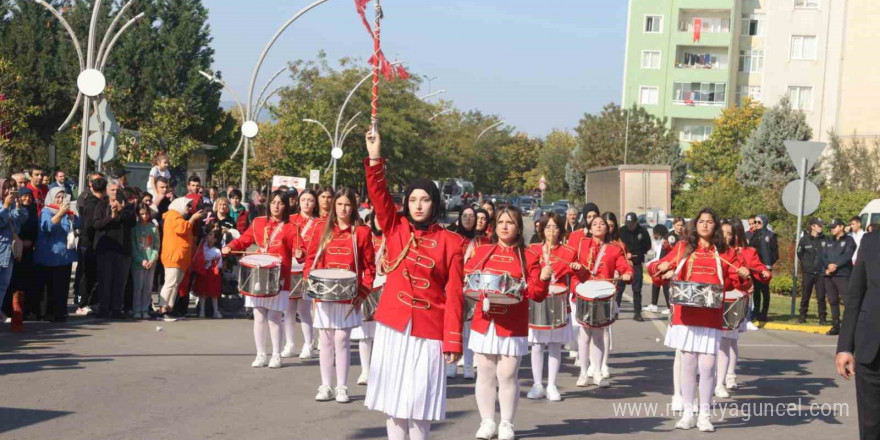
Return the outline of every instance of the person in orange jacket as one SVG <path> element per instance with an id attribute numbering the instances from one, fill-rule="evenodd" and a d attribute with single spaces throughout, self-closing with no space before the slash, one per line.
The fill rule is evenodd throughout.
<path id="1" fill-rule="evenodd" d="M 187 221 L 185 217 L 190 211 L 193 200 L 183 197 L 173 200 L 167 212 L 163 216 L 163 230 L 161 256 L 160 256 L 165 272 L 165 281 L 160 293 L 160 297 L 163 301 L 160 311 L 164 316 L 164 320 L 170 322 L 176 321 L 177 317 L 172 314 L 177 295 L 178 288 L 191 263 L 193 248 L 193 227 L 203 218 L 203 211 L 194 212 Z"/>

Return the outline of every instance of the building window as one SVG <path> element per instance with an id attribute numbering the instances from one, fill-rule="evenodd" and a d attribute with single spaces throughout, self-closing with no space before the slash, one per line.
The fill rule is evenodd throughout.
<path id="1" fill-rule="evenodd" d="M 793 35 L 791 41 L 791 59 L 796 60 L 815 60 L 817 56 L 817 40 L 816 36 L 797 35 Z"/>
<path id="2" fill-rule="evenodd" d="M 725 91 L 726 87 L 726 83 L 675 82 L 673 89 L 673 101 L 675 104 L 692 105 L 724 105 L 726 97 Z"/>
<path id="3" fill-rule="evenodd" d="M 679 31 L 686 32 L 693 32 L 695 20 L 701 20 L 701 33 L 725 33 L 730 32 L 730 18 L 710 17 L 691 17 L 689 18 L 682 18 L 679 22 Z"/>
<path id="4" fill-rule="evenodd" d="M 794 8 L 804 8 L 815 9 L 819 7 L 819 0 L 794 0 Z"/>
<path id="5" fill-rule="evenodd" d="M 677 68 L 719 69 L 726 69 L 728 66 L 728 59 L 727 54 L 717 54 L 701 53 L 683 52 L 681 54 L 681 58 L 677 64 Z"/>
<path id="6" fill-rule="evenodd" d="M 789 97 L 791 101 L 792 108 L 805 111 L 812 111 L 812 94 L 813 88 L 805 86 L 789 86 L 788 91 Z"/>
<path id="7" fill-rule="evenodd" d="M 659 91 L 658 87 L 652 87 L 642 86 L 639 90 L 639 103 L 642 105 L 657 105 L 659 101 Z"/>
<path id="8" fill-rule="evenodd" d="M 766 23 L 766 16 L 763 14 L 744 14 L 742 22 L 742 36 L 763 36 L 765 31 Z"/>
<path id="9" fill-rule="evenodd" d="M 641 67 L 647 69 L 660 69 L 660 51 L 642 51 Z"/>
<path id="10" fill-rule="evenodd" d="M 662 32 L 662 16 L 649 15 L 645 17 L 645 33 L 658 33 Z"/>
<path id="11" fill-rule="evenodd" d="M 687 142 L 704 141 L 708 139 L 712 132 L 712 125 L 690 125 L 682 127 L 679 135 L 680 140 Z"/>
<path id="12" fill-rule="evenodd" d="M 746 85 L 744 86 L 740 86 L 737 88 L 736 99 L 737 105 L 741 106 L 744 98 L 748 97 L 755 101 L 761 101 L 761 85 Z"/>
<path id="13" fill-rule="evenodd" d="M 752 73 L 757 72 L 763 72 L 764 57 L 763 50 L 740 50 L 739 59 L 739 71 Z"/>

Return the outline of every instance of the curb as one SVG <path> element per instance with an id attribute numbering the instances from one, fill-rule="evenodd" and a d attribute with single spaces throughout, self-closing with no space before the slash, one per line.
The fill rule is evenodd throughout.
<path id="1" fill-rule="evenodd" d="M 789 331 L 818 334 L 824 334 L 831 329 L 830 325 L 826 326 L 799 324 L 785 324 L 769 322 L 759 323 L 758 327 L 762 329 L 772 330 Z"/>

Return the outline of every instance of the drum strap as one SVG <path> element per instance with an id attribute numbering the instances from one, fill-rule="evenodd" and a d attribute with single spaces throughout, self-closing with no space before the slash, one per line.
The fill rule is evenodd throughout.
<path id="1" fill-rule="evenodd" d="M 355 271 L 356 276 L 360 281 L 360 277 L 358 261 L 357 233 L 357 228 L 353 225 L 349 228 L 351 228 L 352 245 L 354 261 Z M 326 247 L 327 246 L 321 245 L 316 256 L 315 257 L 311 270 L 315 270 L 318 260 L 322 257 Z"/>
<path id="2" fill-rule="evenodd" d="M 274 229 L 270 237 L 265 233 L 268 229 L 268 221 L 267 219 L 266 229 L 264 229 L 264 240 L 265 240 L 264 245 L 260 247 L 260 253 L 268 253 L 268 249 L 273 241 L 277 238 L 278 234 L 282 231 L 284 224 L 283 222 L 279 223 Z"/>
<path id="3" fill-rule="evenodd" d="M 466 264 L 471 255 L 475 246 L 476 240 L 476 238 L 471 238 L 470 241 L 465 253 L 463 261 Z"/>
<path id="4" fill-rule="evenodd" d="M 604 256 L 606 249 L 606 244 L 602 244 L 599 251 L 595 261 L 591 270 L 591 273 L 592 277 L 595 277 L 598 271 L 601 261 L 604 257 Z"/>
<path id="5" fill-rule="evenodd" d="M 305 239 L 312 226 L 314 222 L 314 218 L 313 217 L 308 219 L 308 221 L 301 232 L 301 238 Z"/>

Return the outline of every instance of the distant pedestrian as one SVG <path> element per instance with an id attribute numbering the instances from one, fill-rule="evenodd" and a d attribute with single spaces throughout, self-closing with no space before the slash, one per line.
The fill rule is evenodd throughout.
<path id="1" fill-rule="evenodd" d="M 153 162 L 154 166 L 150 171 L 147 183 L 147 191 L 153 194 L 155 199 L 158 201 L 163 194 L 159 194 L 156 190 L 156 179 L 161 177 L 165 179 L 167 183 L 171 178 L 171 174 L 169 169 L 170 163 L 169 157 L 161 152 L 160 154 L 156 155 Z"/>
<path id="2" fill-rule="evenodd" d="M 652 245 L 651 239 L 646 229 L 639 224 L 638 219 L 635 213 L 631 212 L 626 214 L 625 221 L 625 227 L 619 229 L 619 234 L 621 239 L 626 246 L 628 259 L 633 269 L 633 278 L 631 287 L 633 295 L 634 316 L 633 319 L 639 322 L 643 321 L 641 314 L 642 296 L 641 298 L 643 266 L 645 255 Z M 623 290 L 618 290 L 617 297 L 617 302 L 620 306 Z"/>
<path id="3" fill-rule="evenodd" d="M 761 262 L 766 266 L 767 270 L 772 271 L 772 267 L 778 260 L 778 245 L 776 235 L 769 229 L 768 218 L 764 215 L 756 215 L 754 221 L 755 229 L 749 241 L 749 246 L 755 248 L 758 252 Z M 754 279 L 754 304 L 753 317 L 752 321 L 767 321 L 767 314 L 769 310 L 770 297 L 769 284 L 764 283 L 757 279 Z"/>
<path id="4" fill-rule="evenodd" d="M 122 191 L 117 191 L 114 196 L 109 196 L 98 203 L 94 211 L 95 246 L 99 284 L 98 290 L 101 307 L 99 316 L 106 318 L 123 319 L 124 288 L 130 271 L 131 245 L 131 230 L 136 223 L 135 207 L 127 205 L 123 197 Z"/>
<path id="5" fill-rule="evenodd" d="M 80 219 L 70 208 L 70 195 L 61 187 L 56 187 L 48 191 L 40 218 L 39 231 L 34 259 L 39 268 L 40 276 L 48 293 L 46 319 L 56 322 L 67 321 L 67 304 L 72 266 L 77 257 L 76 243 L 73 237 L 76 229 L 80 227 Z"/>
<path id="6" fill-rule="evenodd" d="M 132 243 L 131 276 L 133 287 L 133 319 L 149 319 L 152 311 L 152 293 L 154 274 L 158 264 L 160 245 L 160 239 L 157 226 L 152 219 L 153 214 L 149 205 L 142 203 L 137 208 L 138 222 L 131 233 Z"/>
<path id="7" fill-rule="evenodd" d="M 72 185 L 67 181 L 66 173 L 63 170 L 59 169 L 54 172 L 54 181 L 49 184 L 48 187 L 50 190 L 56 187 L 61 187 L 68 195 L 73 195 Z"/>
<path id="8" fill-rule="evenodd" d="M 825 280 L 825 276 L 821 261 L 821 251 L 826 240 L 822 230 L 824 223 L 818 218 L 809 219 L 808 227 L 801 238 L 796 252 L 803 272 L 801 299 L 798 322 L 805 324 L 812 292 L 815 287 L 818 309 L 819 325 L 826 325 Z"/>
<path id="9" fill-rule="evenodd" d="M 850 230 L 849 235 L 852 237 L 856 244 L 856 253 L 853 257 L 853 264 L 855 264 L 855 260 L 862 238 L 865 234 L 865 232 L 862 228 L 862 222 L 859 216 L 854 216 L 849 220 Z"/>
<path id="10" fill-rule="evenodd" d="M 840 330 L 840 309 L 839 304 L 841 297 L 845 294 L 853 266 L 852 262 L 856 249 L 856 244 L 853 238 L 845 234 L 845 225 L 841 219 L 835 218 L 830 225 L 831 236 L 826 239 L 821 254 L 821 263 L 825 276 L 825 291 L 831 307 L 832 317 L 832 328 L 825 334 L 830 335 L 838 335 Z"/>

